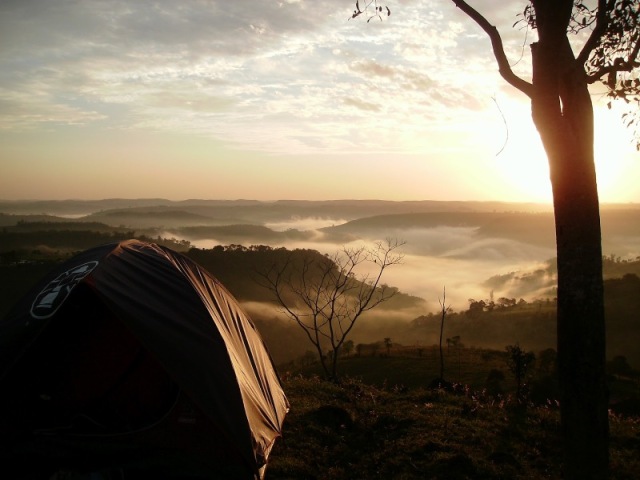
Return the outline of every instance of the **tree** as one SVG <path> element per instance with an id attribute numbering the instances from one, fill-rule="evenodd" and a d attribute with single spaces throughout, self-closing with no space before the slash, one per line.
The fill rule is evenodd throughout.
<path id="1" fill-rule="evenodd" d="M 538 352 L 536 360 L 536 373 L 535 377 L 532 381 L 529 391 L 529 399 L 535 403 L 549 402 L 553 400 L 557 400 L 559 396 L 557 373 L 557 352 L 552 348 L 548 348 Z"/>
<path id="2" fill-rule="evenodd" d="M 508 367 L 516 381 L 516 398 L 518 402 L 524 401 L 524 397 L 522 389 L 525 384 L 526 376 L 535 361 L 535 354 L 532 352 L 523 351 L 517 342 L 516 345 L 510 345 L 506 347 L 507 356 L 506 361 Z"/>
<path id="3" fill-rule="evenodd" d="M 403 256 L 396 251 L 404 243 L 388 240 L 377 244 L 372 248 L 344 248 L 331 257 L 307 253 L 298 263 L 291 253 L 282 264 L 273 265 L 267 272 L 259 272 L 262 285 L 270 290 L 285 314 L 301 328 L 315 348 L 326 378 L 338 382 L 337 366 L 340 353 L 350 333 L 362 315 L 393 296 L 397 290 L 380 283 L 383 273 L 388 267 L 401 263 Z M 328 347 L 329 354 L 323 354 Z"/>
<path id="4" fill-rule="evenodd" d="M 548 376 L 556 373 L 557 365 L 557 352 L 552 348 L 547 348 L 538 353 L 538 371 L 540 375 L 544 375 Z"/>
<path id="5" fill-rule="evenodd" d="M 473 299 L 469 299 L 469 308 L 466 313 L 466 315 L 472 318 L 476 318 L 484 312 L 487 305 L 483 300 L 477 301 Z"/>
<path id="6" fill-rule="evenodd" d="M 613 374 L 624 375 L 629 375 L 633 373 L 633 369 L 628 362 L 625 356 L 618 355 L 613 358 L 607 365 L 609 372 Z"/>
<path id="7" fill-rule="evenodd" d="M 384 342 L 387 352 L 387 356 L 390 356 L 390 351 L 393 344 L 391 339 L 390 337 L 386 337 L 384 338 Z"/>
<path id="8" fill-rule="evenodd" d="M 446 289 L 447 288 L 443 287 L 443 298 L 439 301 L 441 308 L 441 319 L 440 328 L 439 345 L 440 367 L 440 373 L 439 380 L 444 383 L 444 359 L 442 345 L 443 333 L 446 314 L 450 310 L 450 306 L 446 305 Z M 451 339 L 447 339 L 448 344 Z"/>
<path id="9" fill-rule="evenodd" d="M 343 353 L 348 356 L 350 355 L 354 348 L 354 343 L 352 340 L 348 340 L 343 343 L 342 348 Z"/>
<path id="10" fill-rule="evenodd" d="M 485 17 L 463 0 L 451 1 L 481 28 L 489 38 L 500 75 L 508 83 L 530 99 L 533 119 L 548 158 L 554 205 L 558 276 L 557 331 L 558 372 L 561 389 L 561 418 L 566 478 L 605 478 L 608 474 L 608 394 L 605 371 L 605 332 L 600 217 L 594 158 L 594 116 L 588 86 L 600 81 L 607 89 L 610 99 L 621 99 L 631 106 L 640 104 L 640 81 L 637 76 L 640 41 L 640 9 L 637 0 L 538 0 L 526 1 L 522 16 L 526 27 L 536 31 L 538 39 L 531 44 L 532 77 L 530 81 L 517 76 L 512 70 L 504 50 L 500 33 Z M 632 109 L 624 116 L 628 125 L 638 127 L 637 110 Z M 585 39 L 580 49 L 575 51 L 569 37 L 576 34 Z M 371 0 L 378 17 L 381 12 L 377 0 Z"/>

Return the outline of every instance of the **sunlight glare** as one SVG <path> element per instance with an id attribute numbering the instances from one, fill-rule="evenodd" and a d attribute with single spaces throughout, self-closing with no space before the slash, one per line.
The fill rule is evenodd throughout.
<path id="1" fill-rule="evenodd" d="M 629 196 L 627 177 L 631 171 L 638 171 L 638 155 L 632 143 L 632 132 L 624 127 L 621 116 L 624 111 L 614 107 L 611 111 L 603 107 L 595 110 L 595 156 L 598 190 L 601 201 L 620 201 Z"/>
<path id="2" fill-rule="evenodd" d="M 548 162 L 538 134 L 532 122 L 530 108 L 527 103 L 507 98 L 499 98 L 497 102 L 489 112 L 490 119 L 484 125 L 480 132 L 481 140 L 485 147 L 494 157 L 492 162 L 496 179 L 496 189 L 503 197 L 519 201 L 551 202 L 552 198 Z"/>

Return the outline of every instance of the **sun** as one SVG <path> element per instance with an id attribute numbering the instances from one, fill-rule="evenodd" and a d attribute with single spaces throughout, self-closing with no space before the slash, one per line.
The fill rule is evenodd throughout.
<path id="1" fill-rule="evenodd" d="M 594 144 L 597 180 L 599 194 L 601 201 L 620 202 L 638 201 L 640 190 L 637 186 L 637 180 L 640 174 L 640 153 L 635 150 L 631 131 L 624 126 L 622 119 L 623 110 L 614 107 L 612 110 L 600 106 L 595 112 L 595 139 Z"/>
<path id="2" fill-rule="evenodd" d="M 532 121 L 529 104 L 508 99 L 500 102 L 499 113 L 488 116 L 479 132 L 477 141 L 482 143 L 484 152 L 489 155 L 493 152 L 494 159 L 489 162 L 496 180 L 495 185 L 496 193 L 508 200 L 552 203 L 552 195 L 548 160 L 538 133 Z M 594 152 L 599 196 L 601 202 L 636 202 L 640 200 L 640 193 L 635 180 L 640 177 L 640 153 L 636 152 L 632 140 L 632 133 L 624 127 L 621 117 L 623 111 L 611 110 L 596 104 L 594 111 L 595 118 L 594 123 L 595 131 Z"/>
<path id="3" fill-rule="evenodd" d="M 507 98 L 499 101 L 489 110 L 479 131 L 477 141 L 488 158 L 487 162 L 495 180 L 493 184 L 495 195 L 508 201 L 540 202 L 551 203 L 552 197 L 548 161 L 539 136 L 531 118 L 530 108 L 528 104 Z"/>
<path id="4" fill-rule="evenodd" d="M 505 190 L 510 191 L 512 195 L 517 195 L 521 200 L 547 203 L 552 201 L 552 193 L 547 156 L 535 131 L 533 135 L 524 135 L 524 129 L 513 130 L 514 138 L 511 143 L 504 148 L 503 152 L 496 156 L 496 160 L 499 170 L 499 174 L 503 179 Z"/>

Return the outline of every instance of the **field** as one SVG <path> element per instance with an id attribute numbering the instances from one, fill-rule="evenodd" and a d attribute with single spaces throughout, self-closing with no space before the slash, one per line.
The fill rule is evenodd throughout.
<path id="1" fill-rule="evenodd" d="M 360 380 L 368 384 L 380 386 L 388 385 L 415 388 L 428 385 L 434 378 L 439 377 L 440 369 L 439 351 L 437 346 L 421 347 L 413 347 L 393 346 L 388 350 L 383 346 L 372 344 L 363 347 L 361 356 L 356 354 L 340 359 L 339 370 L 346 376 Z M 455 347 L 448 349 L 443 345 L 445 368 L 445 378 L 449 381 L 470 386 L 476 389 L 483 389 L 490 370 L 506 370 L 505 353 L 496 350 Z M 319 363 L 307 366 L 291 368 L 293 372 L 308 375 L 321 374 Z M 283 372 L 287 372 L 288 364 L 278 368 Z"/>
<path id="2" fill-rule="evenodd" d="M 294 375 L 284 379 L 283 383 L 291 404 L 291 410 L 285 421 L 283 436 L 274 446 L 266 479 L 399 479 L 559 479 L 562 475 L 559 439 L 559 415 L 554 403 L 539 406 L 525 406 L 487 396 L 462 387 L 453 392 L 435 389 L 398 387 L 390 384 L 380 387 L 347 378 L 339 386 L 311 377 Z M 640 479 L 640 460 L 637 454 L 640 444 L 640 419 L 611 414 L 611 479 Z"/>
<path id="3" fill-rule="evenodd" d="M 362 346 L 362 355 L 354 354 L 340 359 L 338 369 L 340 376 L 350 378 L 380 388 L 412 389 L 430 386 L 434 380 L 440 377 L 440 361 L 438 346 L 420 347 L 393 346 L 388 351 L 379 343 Z M 499 394 L 505 398 L 516 393 L 516 382 L 508 367 L 506 350 L 499 351 L 490 349 L 443 346 L 444 378 L 452 384 L 478 392 L 493 395 Z M 539 352 L 532 352 L 537 356 L 524 380 L 530 400 L 539 404 L 557 398 L 558 392 L 554 376 L 555 362 L 555 352 L 552 348 Z M 621 369 L 612 361 L 608 363 L 610 396 L 612 408 L 621 402 L 636 401 L 640 396 L 640 371 L 625 363 Z M 294 375 L 315 376 L 322 377 L 322 371 L 318 361 L 303 364 L 305 359 L 312 360 L 311 356 L 278 366 L 279 372 L 286 377 Z"/>

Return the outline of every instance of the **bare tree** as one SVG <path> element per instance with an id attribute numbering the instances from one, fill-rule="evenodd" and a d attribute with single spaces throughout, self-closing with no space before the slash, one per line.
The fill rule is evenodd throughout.
<path id="1" fill-rule="evenodd" d="M 302 329 L 315 348 L 326 378 L 338 382 L 337 366 L 340 352 L 353 328 L 362 315 L 392 297 L 398 291 L 381 283 L 382 275 L 388 267 L 401 263 L 403 255 L 396 252 L 403 242 L 387 240 L 376 244 L 374 248 L 344 248 L 333 256 L 306 255 L 298 265 L 291 254 L 284 263 L 272 266 L 268 271 L 260 273 L 261 284 L 270 290 L 286 315 Z M 326 348 L 330 352 L 325 355 Z"/>
<path id="2" fill-rule="evenodd" d="M 445 319 L 447 312 L 450 310 L 450 306 L 446 305 L 446 287 L 443 287 L 443 296 L 441 300 L 439 297 L 439 301 L 441 308 L 441 318 L 440 331 L 439 344 L 440 366 L 440 375 L 439 380 L 444 383 L 444 358 L 442 344 L 443 335 Z M 447 339 L 448 344 L 451 339 Z"/>
<path id="3" fill-rule="evenodd" d="M 640 15 L 639 0 L 523 0 L 522 19 L 526 27 L 537 32 L 537 40 L 531 44 L 532 78 L 527 80 L 515 74 L 507 58 L 499 31 L 487 18 L 463 0 L 450 0 L 485 32 L 490 41 L 499 72 L 504 80 L 530 99 L 533 119 L 549 161 L 556 229 L 558 276 L 557 332 L 558 370 L 561 389 L 561 417 L 566 479 L 601 479 L 607 477 L 609 457 L 608 394 L 605 372 L 605 329 L 600 216 L 594 157 L 594 117 L 589 85 L 599 82 L 606 86 L 610 99 L 621 99 L 632 107 L 624 118 L 629 125 L 638 127 L 637 107 L 640 103 L 640 81 L 637 76 L 640 47 Z M 575 33 L 586 40 L 577 50 L 570 40 Z M 374 6 L 380 19 L 380 6 L 376 0 Z"/>

